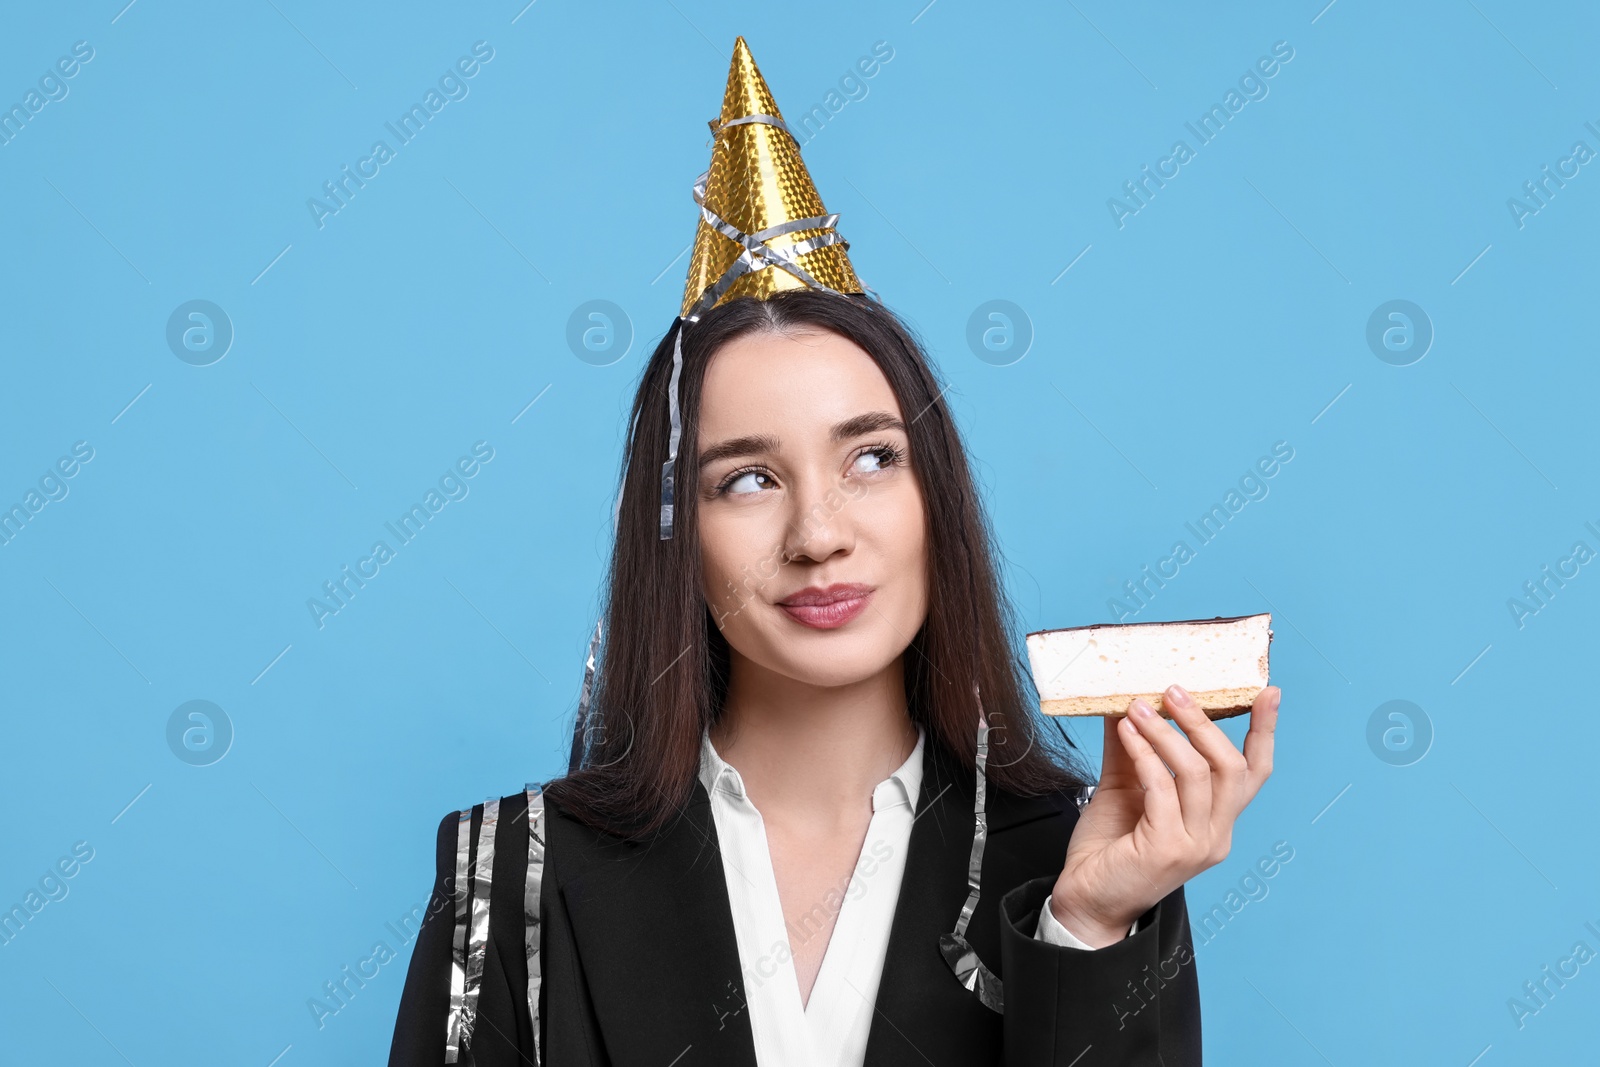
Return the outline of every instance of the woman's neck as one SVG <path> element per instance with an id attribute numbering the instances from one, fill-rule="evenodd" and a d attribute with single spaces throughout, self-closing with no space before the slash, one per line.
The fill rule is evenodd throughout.
<path id="1" fill-rule="evenodd" d="M 738 770 L 753 804 L 766 815 L 807 810 L 825 819 L 858 811 L 864 800 L 869 802 L 873 788 L 907 760 L 918 739 L 907 709 L 901 660 L 897 659 L 881 673 L 846 686 L 819 688 L 770 672 L 733 652 L 729 688 L 722 716 L 709 733 L 719 756 Z"/>

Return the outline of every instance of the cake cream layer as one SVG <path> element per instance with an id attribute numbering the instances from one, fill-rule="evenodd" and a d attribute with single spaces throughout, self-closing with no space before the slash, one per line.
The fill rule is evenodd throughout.
<path id="1" fill-rule="evenodd" d="M 1109 624 L 1029 633 L 1026 639 L 1032 671 L 1045 715 L 1121 715 L 1139 697 L 1170 718 L 1160 695 L 1169 685 L 1178 684 L 1188 691 L 1213 719 L 1248 711 L 1255 697 L 1268 683 L 1268 651 L 1271 639 L 1270 614 L 1162 623 Z"/>

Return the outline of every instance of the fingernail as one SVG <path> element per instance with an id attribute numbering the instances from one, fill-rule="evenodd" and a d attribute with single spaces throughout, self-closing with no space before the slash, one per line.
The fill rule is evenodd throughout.
<path id="1" fill-rule="evenodd" d="M 1166 692 L 1166 697 L 1173 702 L 1182 706 L 1187 706 L 1193 702 L 1188 692 L 1178 685 L 1174 684 L 1169 687 Z"/>
<path id="2" fill-rule="evenodd" d="M 1149 718 L 1154 716 L 1155 712 L 1147 703 L 1140 698 L 1133 701 L 1132 709 L 1134 715 L 1143 718 Z"/>

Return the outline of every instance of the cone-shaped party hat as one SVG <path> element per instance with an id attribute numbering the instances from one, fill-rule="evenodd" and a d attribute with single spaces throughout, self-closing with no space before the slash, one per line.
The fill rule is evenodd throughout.
<path id="1" fill-rule="evenodd" d="M 738 296 L 765 297 L 784 289 L 811 287 L 852 294 L 863 291 L 847 255 L 847 245 L 833 228 L 838 216 L 828 214 L 801 158 L 797 140 L 792 136 L 742 36 L 736 40 L 720 117 L 710 123 L 715 139 L 711 164 L 694 189 L 702 213 L 690 261 L 681 314 L 689 319 Z"/>

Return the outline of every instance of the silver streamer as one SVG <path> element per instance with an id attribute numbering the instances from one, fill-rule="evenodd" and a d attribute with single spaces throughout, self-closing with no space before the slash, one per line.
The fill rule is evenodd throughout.
<path id="1" fill-rule="evenodd" d="M 461 1044 L 464 1049 L 469 1047 L 476 1018 L 479 994 L 484 968 L 489 929 L 490 895 L 495 848 L 495 835 L 500 801 L 497 797 L 485 800 L 483 817 L 477 838 L 477 859 L 472 882 L 471 928 L 467 957 L 462 1011 Z"/>
<path id="2" fill-rule="evenodd" d="M 589 637 L 589 654 L 584 661 L 584 684 L 578 690 L 578 720 L 572 728 L 579 733 L 573 740 L 573 765 L 568 770 L 568 775 L 580 767 L 589 753 L 589 703 L 594 695 L 595 677 L 595 655 L 600 649 L 600 631 L 605 625 L 605 619 L 595 619 L 594 637 Z"/>
<path id="3" fill-rule="evenodd" d="M 976 756 L 975 829 L 968 870 L 969 894 L 963 906 L 954 931 L 940 936 L 940 952 L 962 985 L 976 993 L 981 1003 L 997 1013 L 1003 1013 L 1003 994 L 1001 980 L 984 965 L 965 935 L 979 898 L 982 857 L 987 836 L 986 803 L 986 766 L 989 726 L 980 701 Z"/>
<path id="4" fill-rule="evenodd" d="M 753 123 L 767 124 L 781 129 L 799 144 L 798 139 L 794 137 L 788 126 L 779 117 L 761 114 L 736 118 L 715 127 L 714 135 L 723 129 L 734 126 Z"/>
<path id="5" fill-rule="evenodd" d="M 799 253 L 826 244 L 840 243 L 843 239 L 833 232 L 830 239 L 806 248 L 779 249 L 768 246 L 766 242 L 776 237 L 804 229 L 832 229 L 839 216 L 835 214 L 792 220 L 746 235 L 709 209 L 703 202 L 707 172 L 695 183 L 694 194 L 705 222 L 718 232 L 741 245 L 743 250 L 718 280 L 706 289 L 687 316 L 689 321 L 694 321 L 719 300 L 739 277 L 775 265 L 787 270 L 809 287 L 832 292 L 837 292 L 817 281 L 796 259 Z"/>
<path id="6" fill-rule="evenodd" d="M 453 899 L 455 904 L 452 954 L 450 1007 L 447 1023 L 445 1063 L 458 1063 L 464 1045 L 463 1034 L 467 1028 L 464 1003 L 468 905 L 470 895 L 468 866 L 470 845 L 471 808 L 458 813 L 456 863 Z"/>
<path id="7" fill-rule="evenodd" d="M 528 805 L 528 857 L 524 896 L 524 923 L 528 977 L 527 998 L 535 1047 L 535 1064 L 543 1063 L 539 1025 L 539 995 L 541 976 L 539 952 L 541 928 L 540 911 L 540 893 L 545 861 L 545 809 L 541 786 L 535 782 L 526 785 Z"/>
<path id="8" fill-rule="evenodd" d="M 680 317 L 675 326 L 673 366 L 669 387 L 669 413 L 670 417 L 669 456 L 662 466 L 659 529 L 659 539 L 671 539 L 673 532 L 674 496 L 674 470 L 681 433 L 681 420 L 678 399 L 678 387 L 682 366 L 682 333 L 688 321 Z"/>

